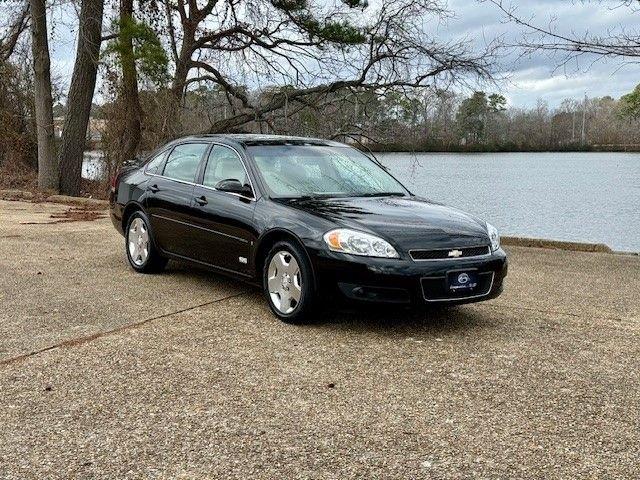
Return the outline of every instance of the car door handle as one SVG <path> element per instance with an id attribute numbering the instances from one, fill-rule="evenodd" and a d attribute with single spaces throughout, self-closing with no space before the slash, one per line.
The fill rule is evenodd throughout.
<path id="1" fill-rule="evenodd" d="M 156 183 L 155 184 L 151 186 L 147 189 L 153 193 L 155 193 L 159 191 L 160 190 Z"/>
<path id="2" fill-rule="evenodd" d="M 195 199 L 196 203 L 197 203 L 202 206 L 207 204 L 208 202 L 205 196 L 203 195 L 204 196 L 196 197 Z"/>

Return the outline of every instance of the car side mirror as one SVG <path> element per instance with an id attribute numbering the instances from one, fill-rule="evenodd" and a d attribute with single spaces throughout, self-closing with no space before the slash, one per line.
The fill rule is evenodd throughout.
<path id="1" fill-rule="evenodd" d="M 216 183 L 215 187 L 217 190 L 226 192 L 233 193 L 247 197 L 252 197 L 253 193 L 251 187 L 248 185 L 243 185 L 239 180 L 235 179 L 226 179 Z"/>

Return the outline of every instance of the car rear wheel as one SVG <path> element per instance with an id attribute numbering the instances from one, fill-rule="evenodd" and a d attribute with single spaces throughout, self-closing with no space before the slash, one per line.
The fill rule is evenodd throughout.
<path id="1" fill-rule="evenodd" d="M 157 250 L 149 225 L 148 219 L 145 214 L 139 211 L 133 213 L 128 221 L 125 239 L 125 247 L 128 260 L 132 268 L 141 273 L 152 273 L 162 271 L 167 263 L 167 259 L 161 256 Z"/>
<path id="2" fill-rule="evenodd" d="M 268 253 L 264 264 L 263 281 L 265 295 L 272 311 L 282 321 L 290 323 L 302 323 L 311 319 L 311 313 L 315 300 L 315 292 L 311 267 L 307 257 L 300 247 L 290 241 L 282 241 L 275 244 Z"/>

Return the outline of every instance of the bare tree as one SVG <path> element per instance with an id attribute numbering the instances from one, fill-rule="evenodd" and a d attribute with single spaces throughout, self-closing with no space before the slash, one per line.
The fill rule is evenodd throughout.
<path id="1" fill-rule="evenodd" d="M 133 0 L 121 0 L 120 4 L 121 44 L 127 52 L 122 55 L 122 77 L 121 102 L 125 107 L 125 116 L 126 122 L 124 143 L 122 151 L 123 153 L 123 159 L 131 159 L 135 157 L 140 140 L 141 134 L 141 111 L 138 88 L 138 80 L 133 48 L 133 42 L 131 34 L 126 28 L 122 29 L 122 27 L 134 22 Z"/>
<path id="2" fill-rule="evenodd" d="M 38 188 L 58 190 L 59 185 L 59 172 L 57 159 L 55 155 L 54 139 L 52 90 L 51 86 L 50 61 L 46 15 L 46 7 L 45 0 L 30 0 L 31 16 L 32 47 L 35 93 L 35 108 L 37 132 L 38 167 Z"/>
<path id="3" fill-rule="evenodd" d="M 113 134 L 115 143 L 113 150 L 115 164 L 120 165 L 123 161 L 135 158 L 141 138 L 142 111 L 140 101 L 138 81 L 138 75 L 134 45 L 137 24 L 134 15 L 134 0 L 120 0 L 119 4 L 118 33 L 113 34 L 114 39 L 105 51 L 116 53 L 121 75 L 117 80 L 116 91 L 116 100 L 117 110 L 120 114 L 118 119 L 114 119 L 116 124 L 112 126 L 114 130 Z"/>
<path id="4" fill-rule="evenodd" d="M 427 34 L 423 25 L 428 17 L 440 20 L 449 14 L 438 0 L 389 0 L 369 6 L 367 1 L 347 0 L 317 4 L 301 0 L 209 0 L 199 5 L 197 0 L 163 0 L 166 14 L 166 30 L 175 69 L 171 90 L 176 103 L 180 102 L 193 84 L 211 83 L 226 92 L 231 112 L 225 118 L 214 121 L 207 130 L 211 132 L 229 131 L 253 121 L 269 123 L 272 113 L 285 108 L 289 110 L 305 105 L 321 103 L 335 92 L 343 90 L 382 91 L 386 89 L 406 90 L 475 77 L 490 77 L 492 45 L 482 52 L 475 53 L 468 42 L 439 42 Z M 270 96 L 263 95 L 253 98 L 247 94 L 247 86 L 258 88 L 269 87 Z"/>
<path id="5" fill-rule="evenodd" d="M 60 153 L 60 188 L 62 193 L 70 195 L 76 195 L 80 193 L 82 165 L 88 123 L 96 81 L 102 32 L 102 25 L 104 0 L 83 0 L 80 11 L 78 41 L 75 63 L 67 101 L 67 110 L 64 123 Z"/>

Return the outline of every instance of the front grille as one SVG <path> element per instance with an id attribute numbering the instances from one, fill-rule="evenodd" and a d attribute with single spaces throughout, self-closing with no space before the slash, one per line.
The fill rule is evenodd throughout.
<path id="1" fill-rule="evenodd" d="M 473 247 L 454 248 L 431 250 L 410 250 L 409 254 L 413 260 L 417 261 L 428 260 L 449 259 L 473 257 L 477 256 L 488 255 L 490 252 L 490 246 L 477 246 Z M 455 252 L 454 255 L 450 253 Z"/>
<path id="2" fill-rule="evenodd" d="M 486 296 L 491 292 L 494 276 L 494 272 L 484 272 L 478 274 L 478 286 L 472 291 L 452 291 L 447 287 L 446 277 L 425 277 L 421 279 L 421 283 L 424 299 L 430 302 L 439 301 L 453 301 Z"/>

